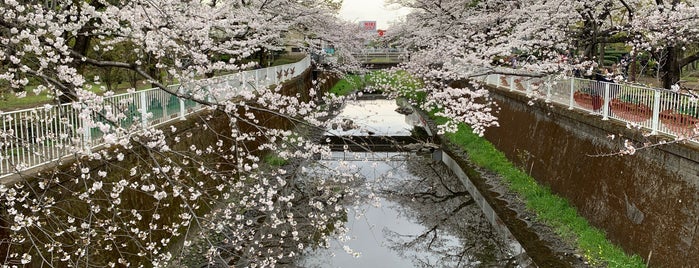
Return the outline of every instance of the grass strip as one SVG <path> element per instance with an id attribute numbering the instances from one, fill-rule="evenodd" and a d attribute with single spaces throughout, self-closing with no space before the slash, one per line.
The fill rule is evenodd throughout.
<path id="1" fill-rule="evenodd" d="M 612 267 L 647 267 L 638 255 L 629 256 L 619 247 L 611 243 L 606 237 L 604 232 L 590 225 L 588 221 L 577 213 L 577 211 L 567 200 L 552 193 L 549 188 L 540 185 L 531 177 L 513 165 L 502 152 L 498 150 L 487 140 L 474 134 L 468 126 L 461 124 L 458 131 L 445 135 L 449 140 L 464 149 L 468 154 L 472 163 L 497 173 L 506 181 L 510 189 L 521 196 L 529 209 L 533 210 L 537 215 L 538 219 L 553 227 L 556 232 L 568 241 L 574 241 L 575 245 L 581 250 L 583 255 L 592 265 Z M 445 118 L 434 118 L 439 123 L 443 123 Z"/>
<path id="2" fill-rule="evenodd" d="M 343 96 L 348 95 L 356 90 L 364 87 L 363 77 L 358 75 L 348 75 L 337 82 L 329 91 L 332 94 L 339 96 Z"/>

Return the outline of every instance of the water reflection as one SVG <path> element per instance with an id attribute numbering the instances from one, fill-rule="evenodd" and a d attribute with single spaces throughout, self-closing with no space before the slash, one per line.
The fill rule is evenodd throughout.
<path id="1" fill-rule="evenodd" d="M 369 135 L 384 136 L 410 136 L 412 130 L 414 125 L 408 120 L 406 120 L 406 116 L 395 111 L 397 106 L 395 100 L 377 99 L 365 100 L 349 102 L 343 109 L 341 113 L 333 120 L 334 128 L 332 123 L 330 128 L 325 135 L 350 136 L 365 136 Z"/>
<path id="2" fill-rule="evenodd" d="M 318 161 L 318 165 L 327 167 L 350 166 L 365 179 L 362 184 L 355 185 L 359 198 L 345 201 L 348 210 L 347 235 L 329 242 L 328 247 L 309 252 L 295 265 L 303 267 L 486 267 L 495 266 L 500 267 L 514 265 L 507 246 L 495 232 L 466 190 L 454 176 L 440 163 L 432 161 L 431 158 L 401 153 L 391 153 L 383 155 L 335 153 L 334 158 Z"/>

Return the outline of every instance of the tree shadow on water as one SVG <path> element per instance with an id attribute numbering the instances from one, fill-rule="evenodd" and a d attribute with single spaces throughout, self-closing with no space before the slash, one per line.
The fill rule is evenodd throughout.
<path id="1" fill-rule="evenodd" d="M 385 182 L 380 191 L 381 195 L 388 200 L 400 204 L 394 208 L 404 217 L 424 226 L 424 230 L 416 234 L 404 234 L 388 229 L 383 230 L 389 247 L 403 257 L 410 259 L 416 267 L 516 267 L 515 258 L 507 244 L 488 222 L 478 206 L 457 177 L 440 163 L 412 157 L 406 164 L 411 176 L 398 180 Z"/>

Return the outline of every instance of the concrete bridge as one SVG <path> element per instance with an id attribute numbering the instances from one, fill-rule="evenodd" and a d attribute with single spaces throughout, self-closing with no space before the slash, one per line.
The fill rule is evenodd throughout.
<path id="1" fill-rule="evenodd" d="M 352 55 L 360 62 L 367 65 L 374 64 L 397 64 L 402 62 L 408 60 L 408 52 L 402 49 L 390 49 L 368 49 L 364 50 L 359 53 L 353 53 Z"/>
<path id="2" fill-rule="evenodd" d="M 370 69 L 382 69 L 396 66 L 400 63 L 409 59 L 409 55 L 408 52 L 402 49 L 366 49 L 356 53 L 352 53 L 352 56 L 364 67 Z M 329 62 L 336 63 L 341 60 L 337 56 L 327 55 L 322 57 L 321 62 Z"/>

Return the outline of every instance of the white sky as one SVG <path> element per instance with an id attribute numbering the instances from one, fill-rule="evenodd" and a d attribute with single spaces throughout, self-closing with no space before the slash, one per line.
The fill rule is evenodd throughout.
<path id="1" fill-rule="evenodd" d="M 352 22 L 367 21 L 377 21 L 377 29 L 387 29 L 390 22 L 398 20 L 408 14 L 408 9 L 404 8 L 398 10 L 395 5 L 393 5 L 386 7 L 383 0 L 344 0 L 339 14 L 341 18 Z"/>

